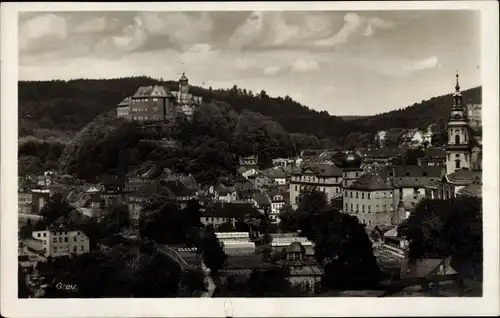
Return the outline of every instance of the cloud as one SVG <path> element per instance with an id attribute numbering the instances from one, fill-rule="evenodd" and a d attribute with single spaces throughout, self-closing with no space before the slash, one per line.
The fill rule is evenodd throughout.
<path id="1" fill-rule="evenodd" d="M 430 69 L 434 69 L 440 67 L 439 59 L 435 56 L 424 59 L 420 60 L 415 60 L 404 64 L 403 68 L 408 71 L 420 71 Z"/>
<path id="2" fill-rule="evenodd" d="M 292 67 L 292 71 L 303 72 L 305 72 L 319 69 L 319 64 L 315 61 L 302 59 L 298 59 L 293 63 Z"/>
<path id="3" fill-rule="evenodd" d="M 132 25 L 127 26 L 122 35 L 113 37 L 114 43 L 117 48 L 126 51 L 133 51 L 138 49 L 142 47 L 146 41 L 148 35 L 144 28 L 141 20 L 136 17 L 133 21 Z"/>
<path id="4" fill-rule="evenodd" d="M 208 40 L 212 32 L 215 23 L 209 13 L 205 12 L 197 13 L 199 12 L 140 12 L 137 17 L 143 24 L 145 30 L 152 35 L 163 35 L 168 36 L 171 41 L 180 44 L 199 42 Z"/>
<path id="5" fill-rule="evenodd" d="M 108 24 L 107 19 L 104 17 L 97 17 L 85 21 L 78 25 L 76 27 L 74 32 L 77 33 L 91 33 L 100 32 L 106 29 Z"/>
<path id="6" fill-rule="evenodd" d="M 264 70 L 264 74 L 267 75 L 273 75 L 277 74 L 280 70 L 281 68 L 277 66 L 269 66 L 271 67 L 266 67 Z"/>
<path id="7" fill-rule="evenodd" d="M 233 49 L 242 49 L 256 39 L 258 35 L 262 32 L 264 24 L 264 12 L 253 12 L 245 21 L 245 22 L 236 29 L 228 41 L 228 48 Z"/>
<path id="8" fill-rule="evenodd" d="M 68 35 L 67 24 L 65 19 L 54 14 L 44 14 L 25 21 L 20 28 L 19 41 L 20 50 L 28 50 L 37 46 L 33 44 L 38 44 L 44 41 L 57 41 L 66 39 Z"/>
<path id="9" fill-rule="evenodd" d="M 394 22 L 375 17 L 367 17 L 361 16 L 355 13 L 347 13 L 344 17 L 344 25 L 337 33 L 330 37 L 325 39 L 315 41 L 315 45 L 330 47 L 347 42 L 350 37 L 360 34 L 367 36 L 372 36 L 375 34 L 375 30 L 388 30 L 394 27 Z"/>

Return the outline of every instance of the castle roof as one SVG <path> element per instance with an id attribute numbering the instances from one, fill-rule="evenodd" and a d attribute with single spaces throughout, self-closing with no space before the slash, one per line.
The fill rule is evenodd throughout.
<path id="1" fill-rule="evenodd" d="M 286 252 L 289 253 L 305 253 L 305 249 L 303 245 L 299 242 L 293 242 L 286 248 Z"/>
<path id="2" fill-rule="evenodd" d="M 155 97 L 170 97 L 174 96 L 172 94 L 169 90 L 162 86 L 158 85 L 153 85 L 155 86 L 145 86 L 139 87 L 135 93 L 132 97 L 134 98 Z"/>

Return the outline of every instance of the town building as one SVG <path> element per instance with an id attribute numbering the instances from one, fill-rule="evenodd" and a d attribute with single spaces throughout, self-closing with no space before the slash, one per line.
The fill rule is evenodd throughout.
<path id="1" fill-rule="evenodd" d="M 273 223 L 279 223 L 279 215 L 282 208 L 286 205 L 285 194 L 278 191 L 274 190 L 267 193 L 271 201 L 271 208 L 269 216 L 270 221 Z"/>
<path id="2" fill-rule="evenodd" d="M 446 146 L 446 174 L 448 175 L 462 169 L 471 169 L 471 132 L 468 123 L 467 114 L 462 103 L 462 96 L 459 84 L 459 76 L 457 72 L 455 91 L 453 95 L 454 104 L 447 124 L 448 138 L 448 142 Z"/>
<path id="3" fill-rule="evenodd" d="M 424 140 L 423 133 L 418 130 L 418 128 L 413 128 L 415 129 L 410 129 L 404 132 L 400 138 L 400 142 L 411 147 L 416 147 L 420 146 L 423 142 Z"/>
<path id="4" fill-rule="evenodd" d="M 290 197 L 290 203 L 294 209 L 297 207 L 300 194 L 304 190 L 313 187 L 320 191 L 325 193 L 327 202 L 328 202 L 337 197 L 342 195 L 342 170 L 339 168 L 332 164 L 309 164 L 292 172 L 289 189 Z"/>
<path id="5" fill-rule="evenodd" d="M 257 208 L 259 212 L 263 214 L 271 212 L 271 208 L 272 204 L 271 200 L 267 194 L 268 193 L 262 192 L 257 192 L 253 194 L 252 198 L 252 202 L 255 208 Z"/>
<path id="6" fill-rule="evenodd" d="M 467 115 L 468 121 L 469 126 L 476 131 L 480 131 L 482 127 L 482 104 L 468 104 L 466 107 L 467 111 Z"/>
<path id="7" fill-rule="evenodd" d="M 336 166 L 342 169 L 343 176 L 342 177 L 342 187 L 346 188 L 352 185 L 363 173 L 363 169 L 361 168 L 362 158 L 355 152 L 349 152 L 346 154 L 341 154 L 335 162 Z"/>
<path id="8" fill-rule="evenodd" d="M 258 156 L 251 155 L 253 156 L 241 157 L 239 159 L 239 165 L 240 167 L 244 167 L 247 169 L 254 169 L 258 170 Z"/>
<path id="9" fill-rule="evenodd" d="M 180 113 L 184 114 L 188 118 L 192 118 L 195 108 L 202 103 L 202 96 L 195 96 L 190 93 L 190 86 L 188 82 L 188 78 L 185 76 L 184 72 L 178 82 L 178 91 L 173 91 L 172 94 L 175 98 L 175 109 L 176 113 Z"/>
<path id="10" fill-rule="evenodd" d="M 387 132 L 382 130 L 380 131 L 378 131 L 375 135 L 374 141 L 376 146 L 380 147 L 381 148 L 386 146 L 387 144 Z"/>
<path id="11" fill-rule="evenodd" d="M 246 216 L 251 217 L 261 217 L 262 215 L 252 204 L 248 203 L 231 203 L 218 202 L 206 207 L 202 213 L 200 220 L 204 225 L 211 224 L 216 228 L 222 224 L 226 223 L 230 223 L 235 227 L 237 220 L 243 220 Z"/>
<path id="12" fill-rule="evenodd" d="M 422 157 L 420 157 L 416 160 L 418 160 L 418 165 L 421 166 L 445 166 L 446 164 L 446 151 L 445 149 L 437 148 L 429 148 L 425 150 L 425 155 Z"/>
<path id="13" fill-rule="evenodd" d="M 272 160 L 272 163 L 274 167 L 285 167 L 291 165 L 292 165 L 296 162 L 295 161 L 294 159 L 286 158 L 277 158 Z"/>
<path id="14" fill-rule="evenodd" d="M 42 241 L 43 249 L 46 257 L 54 257 L 52 258 L 63 256 L 79 255 L 87 253 L 90 251 L 90 240 L 82 231 L 64 226 L 55 227 L 51 227 L 45 230 L 32 232 L 32 237 L 36 240 Z"/>
<path id="15" fill-rule="evenodd" d="M 378 173 L 367 173 L 358 178 L 351 186 L 344 190 L 344 212 L 357 217 L 361 223 L 366 224 L 368 229 L 372 229 L 376 226 L 388 225 L 391 224 L 393 213 L 393 186 L 389 177 L 384 178 Z"/>
<path id="16" fill-rule="evenodd" d="M 298 242 L 292 242 L 286 249 L 286 254 L 285 259 L 278 262 L 278 265 L 288 269 L 288 275 L 287 279 L 293 287 L 298 288 L 301 292 L 309 294 L 318 294 L 321 290 L 322 277 L 324 276 L 324 271 L 314 258 L 314 256 L 307 255 L 304 246 Z"/>
<path id="17" fill-rule="evenodd" d="M 481 192 L 482 184 L 482 170 L 474 170 L 462 169 L 445 176 L 440 180 L 426 186 L 425 189 L 426 198 L 433 199 L 450 199 L 462 195 L 466 195 L 478 197 L 482 196 Z"/>
<path id="18" fill-rule="evenodd" d="M 196 107 L 202 103 L 202 97 L 190 94 L 189 89 L 190 89 L 187 77 L 183 74 L 179 80 L 178 91 L 170 91 L 161 85 L 140 86 L 133 95 L 124 99 L 117 107 L 117 117 L 129 120 L 144 122 L 164 122 L 174 120 L 178 114 L 184 114 L 186 117 L 191 118 Z"/>
<path id="19" fill-rule="evenodd" d="M 227 255 L 236 255 L 251 254 L 255 252 L 255 243 L 251 241 L 249 232 L 215 232 L 216 236 L 223 245 L 224 251 Z"/>

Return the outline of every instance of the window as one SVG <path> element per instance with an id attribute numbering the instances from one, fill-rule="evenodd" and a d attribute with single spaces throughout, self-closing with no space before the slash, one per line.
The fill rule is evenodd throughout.
<path id="1" fill-rule="evenodd" d="M 387 211 L 387 207 L 385 203 L 384 205 L 384 207 L 383 211 Z"/>
<path id="2" fill-rule="evenodd" d="M 153 102 L 154 100 L 155 102 L 159 100 L 157 98 L 153 98 Z"/>
<path id="3" fill-rule="evenodd" d="M 367 198 L 370 199 L 370 193 L 367 193 Z"/>
<path id="4" fill-rule="evenodd" d="M 362 205 L 362 212 L 366 212 L 364 210 L 364 205 Z"/>
<path id="5" fill-rule="evenodd" d="M 460 136 L 461 135 L 457 134 L 455 136 L 455 144 L 460 144 Z"/>
<path id="6" fill-rule="evenodd" d="M 361 198 L 364 199 L 364 192 L 361 193 Z"/>
<path id="7" fill-rule="evenodd" d="M 59 237 L 59 241 L 61 244 L 62 240 L 62 237 Z"/>
<path id="8" fill-rule="evenodd" d="M 350 193 L 350 198 L 353 198 L 352 191 Z"/>
<path id="9" fill-rule="evenodd" d="M 73 248 L 73 252 L 77 253 L 75 252 L 77 252 L 77 248 L 75 245 Z"/>
<path id="10" fill-rule="evenodd" d="M 77 242 L 77 237 L 74 237 L 74 242 Z"/>
<path id="11" fill-rule="evenodd" d="M 348 203 L 346 203 L 345 206 L 346 212 L 348 209 Z"/>
<path id="12" fill-rule="evenodd" d="M 360 205 L 356 204 L 356 212 L 359 212 L 359 206 Z"/>
<path id="13" fill-rule="evenodd" d="M 368 207 L 368 213 L 372 212 L 370 210 L 371 206 L 369 204 Z"/>
<path id="14" fill-rule="evenodd" d="M 41 237 L 41 233 L 37 233 L 37 237 Z"/>
<path id="15" fill-rule="evenodd" d="M 351 209 L 349 210 L 353 211 L 353 204 L 351 202 Z"/>
<path id="16" fill-rule="evenodd" d="M 53 238 L 53 242 L 56 243 L 57 243 L 57 238 Z"/>
<path id="17" fill-rule="evenodd" d="M 360 193 L 356 192 L 356 198 L 358 198 L 358 194 Z"/>
<path id="18" fill-rule="evenodd" d="M 84 246 L 82 244 L 81 249 L 81 251 L 84 251 Z"/>
<path id="19" fill-rule="evenodd" d="M 336 193 L 339 193 L 340 191 L 340 189 L 338 188 L 336 188 Z"/>
<path id="20" fill-rule="evenodd" d="M 65 237 L 64 240 L 64 242 L 68 242 L 68 237 Z"/>
<path id="21" fill-rule="evenodd" d="M 460 157 L 460 154 L 456 154 L 455 157 L 457 159 L 461 158 Z"/>
<path id="22" fill-rule="evenodd" d="M 455 163 L 455 167 L 456 169 L 460 169 L 460 160 L 456 160 Z"/>
<path id="23" fill-rule="evenodd" d="M 43 233 L 43 237 L 46 237 L 47 235 L 47 233 Z"/>

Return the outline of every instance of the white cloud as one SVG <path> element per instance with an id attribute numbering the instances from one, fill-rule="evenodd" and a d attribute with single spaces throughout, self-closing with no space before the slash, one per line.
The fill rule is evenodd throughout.
<path id="1" fill-rule="evenodd" d="M 267 75 L 273 75 L 277 74 L 280 70 L 280 67 L 274 66 L 269 66 L 271 67 L 266 67 L 264 70 L 264 74 Z"/>
<path id="2" fill-rule="evenodd" d="M 168 35 L 172 41 L 182 43 L 188 42 L 189 43 L 205 41 L 210 35 L 213 29 L 214 21 L 208 12 L 196 13 L 174 12 L 142 12 L 137 16 L 143 23 L 145 30 L 152 35 Z"/>
<path id="3" fill-rule="evenodd" d="M 135 18 L 133 24 L 127 27 L 124 31 L 122 35 L 113 37 L 114 43 L 116 47 L 124 51 L 132 51 L 137 49 L 141 47 L 145 42 L 148 36 L 143 27 L 141 19 Z"/>
<path id="4" fill-rule="evenodd" d="M 344 24 L 342 28 L 334 35 L 326 39 L 318 40 L 314 43 L 318 46 L 335 46 L 335 45 L 347 42 L 350 37 L 355 35 L 362 34 L 366 36 L 370 36 L 374 35 L 376 29 L 385 30 L 390 29 L 394 27 L 394 22 L 384 20 L 376 17 L 370 18 L 364 17 L 359 15 L 355 13 L 347 13 L 344 17 Z"/>
<path id="5" fill-rule="evenodd" d="M 319 69 L 319 64 L 315 61 L 302 59 L 298 59 L 293 63 L 292 68 L 293 71 L 304 72 L 315 70 Z"/>
<path id="6" fill-rule="evenodd" d="M 20 28 L 19 43 L 21 51 L 22 50 L 29 48 L 30 42 L 34 40 L 53 39 L 62 40 L 66 39 L 68 35 L 67 24 L 65 19 L 54 14 L 46 14 L 27 20 Z"/>
<path id="7" fill-rule="evenodd" d="M 107 19 L 104 17 L 98 17 L 91 19 L 87 20 L 76 26 L 75 31 L 75 33 L 90 33 L 99 32 L 105 30 L 107 26 Z"/>
<path id="8" fill-rule="evenodd" d="M 419 71 L 429 69 L 434 69 L 440 67 L 439 59 L 435 56 L 420 60 L 415 60 L 404 64 L 403 68 L 406 70 L 411 71 Z"/>
<path id="9" fill-rule="evenodd" d="M 261 33 L 263 29 L 264 13 L 255 11 L 245 21 L 245 22 L 234 31 L 228 42 L 228 47 L 231 49 L 240 49 L 244 47 L 253 41 Z"/>

